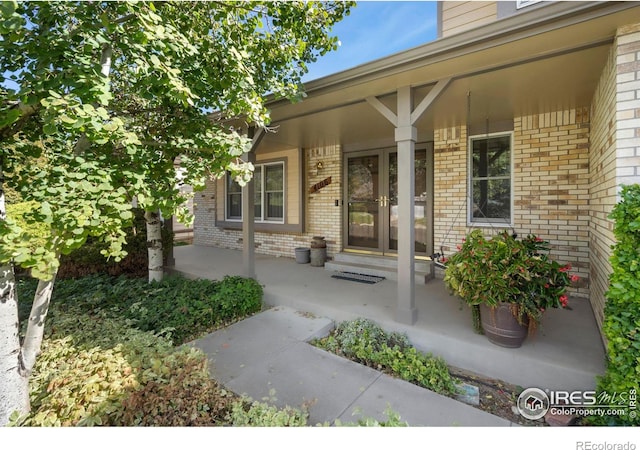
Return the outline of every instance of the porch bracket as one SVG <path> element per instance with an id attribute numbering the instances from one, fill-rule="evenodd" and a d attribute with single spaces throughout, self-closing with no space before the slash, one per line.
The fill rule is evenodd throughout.
<path id="1" fill-rule="evenodd" d="M 450 82 L 452 78 L 448 78 L 437 81 L 437 83 L 429 92 L 411 114 L 410 119 L 411 125 L 415 125 L 415 124 L 436 99 L 446 88 Z"/>
<path id="2" fill-rule="evenodd" d="M 374 96 L 366 97 L 366 101 L 388 120 L 392 123 L 394 127 L 398 127 L 398 119 L 395 113 L 394 113 L 390 109 Z"/>

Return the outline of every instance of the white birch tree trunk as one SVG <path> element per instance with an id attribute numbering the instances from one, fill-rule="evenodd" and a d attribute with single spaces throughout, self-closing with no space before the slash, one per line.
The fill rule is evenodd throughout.
<path id="1" fill-rule="evenodd" d="M 28 378 L 22 369 L 20 360 L 21 352 L 19 337 L 19 326 L 17 297 L 15 289 L 15 281 L 12 266 L 1 266 L 0 271 L 0 426 L 6 426 L 11 415 L 15 411 L 24 414 L 28 413 L 30 406 L 28 392 Z"/>
<path id="2" fill-rule="evenodd" d="M 163 250 L 162 245 L 161 222 L 158 211 L 146 211 L 145 216 L 147 236 L 148 260 L 148 264 L 149 282 L 156 281 L 161 281 L 163 278 Z"/>
<path id="3" fill-rule="evenodd" d="M 0 266 L 0 426 L 5 426 L 8 422 L 10 415 L 16 410 L 20 413 L 25 413 L 29 411 L 28 383 L 28 377 L 24 377 L 20 368 L 20 350 L 17 294 L 15 288 L 15 280 L 13 266 L 9 264 Z M 2 161 L 0 161 L 0 220 L 6 220 L 6 212 L 3 182 Z"/>

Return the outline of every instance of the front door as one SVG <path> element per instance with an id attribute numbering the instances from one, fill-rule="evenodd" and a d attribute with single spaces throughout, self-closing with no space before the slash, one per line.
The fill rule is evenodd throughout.
<path id="1" fill-rule="evenodd" d="M 398 241 L 397 212 L 398 197 L 397 188 L 397 149 L 385 149 L 345 154 L 346 185 L 344 206 L 345 250 L 360 251 L 378 254 L 396 254 Z M 433 176 L 432 153 L 427 146 L 416 147 L 415 156 L 415 251 L 417 256 L 427 256 L 433 252 L 432 237 L 432 196 Z"/>

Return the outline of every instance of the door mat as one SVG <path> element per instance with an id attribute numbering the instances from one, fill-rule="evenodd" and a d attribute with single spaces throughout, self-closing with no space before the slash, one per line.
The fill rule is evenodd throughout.
<path id="1" fill-rule="evenodd" d="M 385 277 L 376 276 L 361 274 L 350 272 L 338 272 L 330 277 L 334 278 L 358 282 L 368 284 L 374 284 L 379 282 L 385 279 Z"/>

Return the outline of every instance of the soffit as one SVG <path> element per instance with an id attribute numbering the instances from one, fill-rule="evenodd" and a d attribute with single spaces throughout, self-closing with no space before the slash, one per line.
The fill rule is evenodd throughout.
<path id="1" fill-rule="evenodd" d="M 306 147 L 332 143 L 356 146 L 385 140 L 393 143 L 393 126 L 363 100 L 368 96 L 376 95 L 395 112 L 395 90 L 403 86 L 414 86 L 415 105 L 439 79 L 452 77 L 453 81 L 417 124 L 420 140 L 429 140 L 434 128 L 489 121 L 511 120 L 514 116 L 548 112 L 569 108 L 589 105 L 617 29 L 624 24 L 640 22 L 640 6 L 587 21 L 535 34 L 520 35 L 513 33 L 492 43 L 484 43 L 432 56 L 427 53 L 421 61 L 351 80 L 345 85 L 340 83 L 313 90 L 305 100 L 296 104 L 277 102 L 272 103 L 271 118 L 278 127 L 278 133 L 267 135 L 260 147 L 264 150 L 286 146 Z"/>

